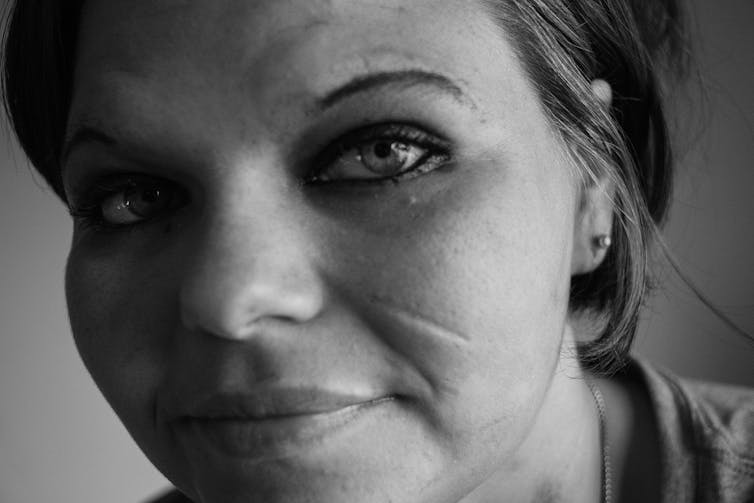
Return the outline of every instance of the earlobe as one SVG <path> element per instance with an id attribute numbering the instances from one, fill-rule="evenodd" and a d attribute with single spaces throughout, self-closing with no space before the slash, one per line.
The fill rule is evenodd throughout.
<path id="1" fill-rule="evenodd" d="M 612 243 L 614 185 L 605 176 L 589 186 L 582 189 L 582 194 L 574 228 L 574 242 L 572 260 L 572 275 L 591 273 L 603 262 Z"/>

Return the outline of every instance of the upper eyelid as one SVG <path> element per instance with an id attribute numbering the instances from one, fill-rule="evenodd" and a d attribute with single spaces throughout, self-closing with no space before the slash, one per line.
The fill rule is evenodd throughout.
<path id="1" fill-rule="evenodd" d="M 75 189 L 68 198 L 70 207 L 72 211 L 79 207 L 94 204 L 94 200 L 127 187 L 125 180 L 131 177 L 127 175 L 120 176 L 124 181 L 119 183 L 114 181 L 119 175 L 108 175 L 101 177 L 97 177 L 90 181 L 79 184 L 80 188 Z"/>
<path id="2" fill-rule="evenodd" d="M 344 148 L 352 148 L 361 143 L 386 137 L 395 136 L 401 139 L 400 133 L 404 133 L 403 138 L 407 137 L 406 132 L 413 130 L 433 141 L 429 142 L 420 142 L 418 138 L 407 138 L 418 143 L 432 143 L 441 148 L 451 150 L 451 142 L 441 135 L 426 126 L 404 121 L 398 121 L 392 122 L 386 121 L 366 126 L 347 132 L 328 144 L 308 162 L 314 171 L 322 169 L 325 162 L 330 161 L 335 154 L 343 152 Z"/>
<path id="3" fill-rule="evenodd" d="M 110 174 L 94 178 L 92 181 L 84 185 L 82 189 L 76 191 L 71 199 L 71 210 L 74 211 L 78 208 L 84 206 L 90 206 L 97 203 L 103 198 L 142 183 L 150 183 L 154 185 L 174 185 L 176 183 L 160 177 L 146 174 L 126 173 L 121 174 Z"/>
<path id="4" fill-rule="evenodd" d="M 341 141 L 350 139 L 367 138 L 370 136 L 379 137 L 381 134 L 406 132 L 412 130 L 435 138 L 444 143 L 448 142 L 442 135 L 427 126 L 413 122 L 407 121 L 383 121 L 375 124 L 363 126 L 349 132 L 339 138 Z"/>

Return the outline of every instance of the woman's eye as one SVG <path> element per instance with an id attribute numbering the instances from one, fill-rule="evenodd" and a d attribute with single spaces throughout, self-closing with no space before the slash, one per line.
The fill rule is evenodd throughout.
<path id="1" fill-rule="evenodd" d="M 387 126 L 358 131 L 335 146 L 319 165 L 323 166 L 307 180 L 312 183 L 323 183 L 343 181 L 360 181 L 397 180 L 418 175 L 432 170 L 449 159 L 449 148 L 446 141 L 440 139 L 413 126 L 401 125 Z"/>
<path id="2" fill-rule="evenodd" d="M 146 186 L 136 185 L 115 194 L 103 200 L 101 207 L 102 218 L 107 224 L 118 225 L 130 224 L 152 218 L 169 209 L 172 198 L 169 190 L 158 185 L 152 186 Z"/>
<path id="3" fill-rule="evenodd" d="M 427 149 L 401 141 L 385 140 L 370 141 L 358 147 L 354 147 L 345 152 L 326 170 L 320 173 L 317 177 L 319 181 L 327 181 L 349 179 L 372 179 L 393 177 L 408 170 L 426 155 Z"/>
<path id="4" fill-rule="evenodd" d="M 159 217 L 185 204 L 185 193 L 173 184 L 165 181 L 128 179 L 124 181 L 105 182 L 95 187 L 94 194 L 89 196 L 89 201 L 78 208 L 71 211 L 73 215 L 82 219 L 86 222 L 105 228 L 117 228 L 136 224 Z"/>

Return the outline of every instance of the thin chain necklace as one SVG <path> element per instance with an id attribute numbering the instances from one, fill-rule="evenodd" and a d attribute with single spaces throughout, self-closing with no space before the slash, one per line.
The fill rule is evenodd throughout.
<path id="1" fill-rule="evenodd" d="M 591 380 L 587 380 L 588 386 L 593 396 L 598 411 L 599 419 L 599 430 L 601 449 L 601 463 L 602 467 L 601 482 L 601 499 L 602 503 L 612 503 L 612 469 L 610 459 L 610 447 L 607 436 L 606 425 L 606 416 L 604 399 L 600 390 Z"/>

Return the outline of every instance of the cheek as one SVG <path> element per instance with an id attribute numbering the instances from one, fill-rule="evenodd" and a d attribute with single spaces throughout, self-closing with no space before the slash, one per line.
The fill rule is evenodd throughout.
<path id="1" fill-rule="evenodd" d="M 376 213 L 381 226 L 353 231 L 349 243 L 359 243 L 357 251 L 352 248 L 349 257 L 371 257 L 361 262 L 350 259 L 350 267 L 343 267 L 340 278 L 352 290 L 351 298 L 366 297 L 365 306 L 359 307 L 382 339 L 425 377 L 433 394 L 425 399 L 437 423 L 471 434 L 506 418 L 508 437 L 498 442 L 511 442 L 535 411 L 557 361 L 566 315 L 570 271 L 567 251 L 572 233 L 572 213 L 567 178 L 542 174 L 542 168 L 523 166 L 514 172 L 492 163 L 476 163 L 453 174 L 453 183 L 425 198 L 416 184 L 415 195 L 408 183 L 402 190 L 402 203 Z M 341 264 L 349 263 L 349 258 L 343 257 Z"/>
<path id="2" fill-rule="evenodd" d="M 152 416 L 147 412 L 153 405 L 155 392 L 165 370 L 166 352 L 174 326 L 176 312 L 170 271 L 164 269 L 165 261 L 154 261 L 164 267 L 133 267 L 130 255 L 116 251 L 118 243 L 114 241 L 106 250 L 87 244 L 74 246 L 69 257 L 66 272 L 66 293 L 70 320 L 76 344 L 83 361 L 102 393 L 135 437 L 139 437 L 140 422 Z"/>

